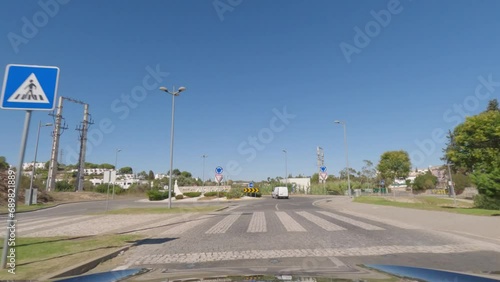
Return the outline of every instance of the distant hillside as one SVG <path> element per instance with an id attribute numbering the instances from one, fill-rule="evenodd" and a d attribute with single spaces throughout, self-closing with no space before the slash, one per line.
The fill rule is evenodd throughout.
<path id="1" fill-rule="evenodd" d="M 4 169 L 0 169 L 0 205 L 5 205 L 7 204 L 8 194 L 8 170 Z M 38 201 L 39 203 L 43 202 L 43 203 L 47 202 L 52 201 L 52 197 L 45 192 L 39 190 L 38 193 Z M 18 203 L 24 203 L 25 198 L 24 197 L 24 188 L 21 187 L 19 192 L 20 192 L 18 196 Z"/>

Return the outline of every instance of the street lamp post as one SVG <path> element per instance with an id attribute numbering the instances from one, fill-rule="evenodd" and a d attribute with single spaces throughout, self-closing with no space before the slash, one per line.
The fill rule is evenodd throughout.
<path id="1" fill-rule="evenodd" d="M 288 180 L 287 165 L 287 150 L 284 149 L 282 150 L 285 154 L 285 184 L 288 190 Z"/>
<path id="2" fill-rule="evenodd" d="M 168 204 L 168 208 L 171 208 L 171 199 L 172 181 L 173 159 L 174 134 L 174 121 L 175 115 L 174 117 L 175 107 L 175 97 L 181 95 L 179 94 L 187 89 L 184 87 L 180 87 L 176 92 L 174 86 L 173 91 L 174 92 L 170 92 L 167 88 L 162 86 L 162 87 L 158 88 L 162 91 L 163 91 L 172 95 L 172 109 L 171 128 L 171 132 L 170 153 L 170 168 L 169 177 L 168 196 L 169 200 Z"/>
<path id="3" fill-rule="evenodd" d="M 54 125 L 51 123 L 47 123 L 43 125 L 42 126 L 41 121 L 39 121 L 37 136 L 35 150 L 34 160 L 32 168 L 32 174 L 31 172 L 30 182 L 28 206 L 32 204 L 33 190 L 33 185 L 35 170 L 37 158 L 37 154 L 39 141 L 40 129 L 42 127 L 46 127 Z"/>
<path id="4" fill-rule="evenodd" d="M 202 155 L 203 161 L 203 169 L 202 176 L 203 174 L 202 178 L 203 176 L 202 180 L 203 180 L 202 186 L 204 186 L 205 182 L 205 159 L 209 156 L 205 155 Z"/>
<path id="5" fill-rule="evenodd" d="M 115 158 L 115 172 L 116 170 L 115 176 L 115 180 L 113 181 L 112 192 L 112 199 L 114 199 L 115 189 L 115 187 L 116 177 L 118 173 L 116 172 L 118 172 L 117 167 L 117 163 L 118 153 L 122 151 L 121 149 L 116 149 Z"/>
<path id="6" fill-rule="evenodd" d="M 346 165 L 346 169 L 348 184 L 348 194 L 351 198 L 352 194 L 350 182 L 350 171 L 348 157 L 348 145 L 347 141 L 346 124 L 344 121 L 340 121 L 336 120 L 337 121 L 333 121 L 338 124 L 342 124 L 344 128 L 344 139 L 345 147 Z"/>

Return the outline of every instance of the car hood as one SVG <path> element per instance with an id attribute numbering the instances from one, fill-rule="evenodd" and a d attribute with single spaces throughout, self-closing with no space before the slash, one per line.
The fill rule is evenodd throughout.
<path id="1" fill-rule="evenodd" d="M 323 281 L 360 281 L 360 277 L 353 276 L 353 273 L 317 274 L 304 275 L 300 274 L 297 275 L 280 273 L 275 275 L 265 274 L 259 275 L 255 274 L 249 275 L 242 274 L 238 275 L 233 274 L 229 275 L 218 275 L 213 271 L 204 275 L 195 273 L 180 275 L 177 278 L 167 271 L 159 269 L 135 268 L 136 269 L 119 270 L 78 276 L 60 279 L 53 281 L 66 282 L 72 282 L 77 281 L 81 282 L 94 281 L 106 282 L 117 281 L 145 281 L 154 282 L 158 281 L 179 282 L 189 282 L 208 281 L 212 282 L 247 281 L 306 281 L 310 282 Z M 490 275 L 478 275 L 454 272 L 443 270 L 393 265 L 385 265 L 369 264 L 361 266 L 362 271 L 362 281 L 379 281 L 383 279 L 399 278 L 403 281 L 428 281 L 481 282 L 500 281 L 500 276 Z"/>

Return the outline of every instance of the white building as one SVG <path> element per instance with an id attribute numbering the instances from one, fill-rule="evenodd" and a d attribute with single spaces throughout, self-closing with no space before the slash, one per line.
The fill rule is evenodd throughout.
<path id="1" fill-rule="evenodd" d="M 168 179 L 169 175 L 164 173 L 159 173 L 161 174 L 155 174 L 155 179 L 162 179 L 166 177 L 167 177 Z"/>
<path id="2" fill-rule="evenodd" d="M 311 185 L 311 179 L 309 178 L 290 178 L 286 179 L 281 179 L 280 182 L 281 183 L 285 184 L 286 180 L 287 182 L 292 184 L 292 188 L 293 186 L 296 190 L 297 191 L 302 191 L 306 193 L 309 193 Z"/>
<path id="3" fill-rule="evenodd" d="M 145 180 L 142 180 L 138 178 L 133 174 L 124 174 L 120 175 L 117 175 L 117 178 L 114 184 L 119 186 L 124 189 L 128 189 L 133 184 L 149 184 L 149 181 Z M 91 183 L 95 186 L 96 185 L 105 184 L 104 180 L 103 179 L 99 179 L 93 178 L 95 179 L 90 179 Z"/>
<path id="4" fill-rule="evenodd" d="M 87 175 L 103 175 L 105 171 L 109 171 L 111 169 L 95 168 L 87 168 L 89 169 L 84 169 L 84 174 Z M 71 172 L 76 172 L 79 170 L 77 169 L 72 169 Z"/>
<path id="5" fill-rule="evenodd" d="M 31 163 L 23 163 L 23 170 L 31 170 L 34 164 L 34 162 L 29 162 Z M 36 162 L 35 167 L 35 169 L 44 169 L 45 167 L 45 163 L 40 162 Z"/>

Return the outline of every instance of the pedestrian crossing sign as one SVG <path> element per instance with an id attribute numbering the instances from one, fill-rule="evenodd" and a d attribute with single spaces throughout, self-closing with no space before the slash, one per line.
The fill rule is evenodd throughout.
<path id="1" fill-rule="evenodd" d="M 50 66 L 17 65 L 9 64 L 6 68 L 3 86 L 1 96 L 1 103 L 0 108 L 5 109 L 28 110 L 54 110 L 57 91 L 59 72 L 59 68 Z"/>

